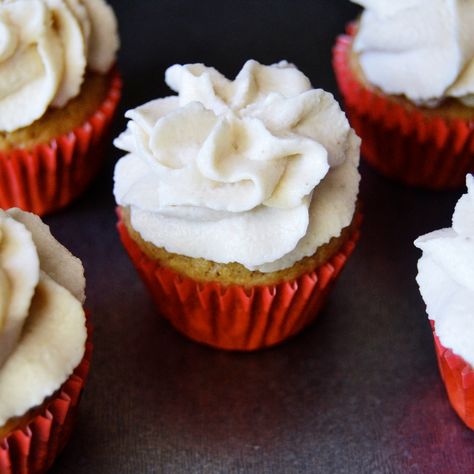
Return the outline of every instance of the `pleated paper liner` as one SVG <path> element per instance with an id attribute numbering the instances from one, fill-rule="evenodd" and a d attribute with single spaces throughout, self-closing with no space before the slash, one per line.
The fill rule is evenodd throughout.
<path id="1" fill-rule="evenodd" d="M 105 157 L 104 151 L 108 143 L 110 126 L 121 95 L 122 82 L 118 70 L 113 70 L 111 84 L 107 96 L 95 113 L 82 125 L 70 132 L 43 144 L 39 144 L 31 148 L 0 151 L 0 207 L 4 209 L 15 207 L 41 215 L 47 214 L 66 206 L 83 192 L 98 173 Z"/>
<path id="2" fill-rule="evenodd" d="M 366 88 L 355 75 L 350 66 L 350 56 L 355 26 L 350 24 L 347 30 L 348 34 L 339 36 L 333 51 L 333 65 L 339 87 L 344 99 L 346 112 L 352 126 L 362 140 L 362 155 L 368 163 L 385 176 L 412 186 L 438 190 L 464 187 L 466 174 L 474 172 L 474 121 L 461 119 L 449 120 L 439 117 L 428 117 L 418 110 L 409 110 L 401 105 Z"/>
<path id="3" fill-rule="evenodd" d="M 5 437 L 0 437 L 0 474 L 38 474 L 46 472 L 52 465 L 65 446 L 71 434 L 83 388 L 88 374 L 92 352 L 92 331 L 91 326 L 87 324 L 88 335 L 84 357 L 74 372 L 55 394 L 38 410 L 38 414 L 25 426 L 13 431 Z"/>
<path id="4" fill-rule="evenodd" d="M 439 369 L 447 391 L 448 397 L 452 406 L 458 415 L 468 427 L 474 430 L 474 368 L 462 358 L 443 346 L 435 332 L 435 324 L 431 321 L 436 352 Z"/>
<path id="5" fill-rule="evenodd" d="M 258 286 L 247 288 L 236 285 L 225 286 L 215 282 L 205 283 L 197 282 L 168 268 L 162 267 L 155 261 L 145 255 L 129 234 L 119 212 L 118 228 L 122 242 L 135 266 L 148 288 L 160 313 L 169 320 L 177 330 L 194 340 L 220 349 L 250 351 L 275 345 L 296 334 L 315 319 L 329 292 L 353 250 L 358 239 L 361 220 L 360 213 L 355 216 L 355 229 L 339 251 L 327 262 L 310 273 L 301 276 L 294 280 L 274 285 Z"/>

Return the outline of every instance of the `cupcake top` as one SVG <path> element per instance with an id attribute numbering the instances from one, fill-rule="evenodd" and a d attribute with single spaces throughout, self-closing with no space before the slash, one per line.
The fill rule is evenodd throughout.
<path id="1" fill-rule="evenodd" d="M 386 93 L 404 95 L 416 104 L 428 106 L 436 106 L 445 98 L 450 97 L 457 98 L 467 105 L 474 105 L 474 14 L 474 0 L 352 0 L 366 8 L 362 15 L 353 48 L 359 55 L 359 62 L 368 81 Z"/>
<path id="2" fill-rule="evenodd" d="M 29 125 L 41 117 L 50 106 L 62 107 L 71 99 L 79 94 L 83 82 L 86 69 L 101 73 L 107 72 L 115 61 L 115 56 L 119 45 L 116 20 L 112 9 L 102 0 L 1 0 L 0 5 L 0 131 L 10 132 Z"/>
<path id="3" fill-rule="evenodd" d="M 11 418 L 24 415 L 27 411 L 39 405 L 57 390 L 79 364 L 84 354 L 86 337 L 85 316 L 82 307 L 85 283 L 82 264 L 52 237 L 48 227 L 36 216 L 17 209 L 12 209 L 6 212 L 0 210 L 0 428 Z"/>
<path id="4" fill-rule="evenodd" d="M 435 322 L 435 330 L 442 344 L 474 366 L 474 308 L 473 304 L 474 292 L 474 179 L 472 175 L 468 175 L 466 180 L 468 192 L 462 196 L 456 205 L 452 221 L 452 227 L 432 232 L 417 239 L 414 244 L 422 250 L 423 254 L 418 263 L 418 270 L 417 281 L 419 285 L 421 294 L 426 304 L 428 316 Z"/>
<path id="5" fill-rule="evenodd" d="M 269 272 L 284 269 L 306 256 L 313 255 L 317 248 L 339 234 L 352 220 L 358 191 L 359 175 L 357 170 L 360 142 L 332 95 L 320 89 L 313 89 L 307 77 L 294 66 L 285 61 L 266 67 L 253 60 L 247 62 L 232 82 L 214 69 L 198 64 L 172 66 L 166 72 L 165 82 L 178 94 L 149 102 L 125 114 L 130 119 L 126 131 L 115 140 L 116 146 L 128 153 L 116 165 L 114 194 L 119 205 L 131 207 L 131 225 L 147 241 L 172 253 L 224 263 L 237 262 L 249 269 Z"/>

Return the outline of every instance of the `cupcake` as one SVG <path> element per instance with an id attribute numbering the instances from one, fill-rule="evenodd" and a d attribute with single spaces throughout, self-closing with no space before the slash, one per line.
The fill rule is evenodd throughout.
<path id="1" fill-rule="evenodd" d="M 446 387 L 449 399 L 454 409 L 467 426 L 474 430 L 474 310 L 473 305 L 474 283 L 474 179 L 471 174 L 466 178 L 468 191 L 457 203 L 452 220 L 452 228 L 443 229 L 428 234 L 417 239 L 414 244 L 422 250 L 423 254 L 418 263 L 418 271 L 417 280 L 432 326 L 439 368 Z"/>
<path id="2" fill-rule="evenodd" d="M 102 0 L 9 0 L 0 3 L 0 208 L 18 207 L 42 215 L 67 205 L 86 188 L 100 168 L 112 118 L 120 98 L 121 80 L 114 66 L 118 42 L 116 19 L 111 8 Z"/>
<path id="3" fill-rule="evenodd" d="M 82 264 L 52 237 L 48 227 L 35 215 L 16 209 L 0 212 L 0 473 L 41 473 L 50 467 L 68 439 L 89 366 L 91 344 L 88 338 L 85 314 L 82 307 L 85 283 Z"/>
<path id="4" fill-rule="evenodd" d="M 333 53 L 333 63 L 340 90 L 344 98 L 347 114 L 352 125 L 362 139 L 362 156 L 383 175 L 409 185 L 432 189 L 462 188 L 466 173 L 474 171 L 474 31 L 471 26 L 474 15 L 474 3 L 461 0 L 449 2 L 444 0 L 397 2 L 358 0 L 355 2 L 366 7 L 359 20 L 348 27 L 347 34 L 338 38 Z"/>
<path id="5" fill-rule="evenodd" d="M 332 95 L 320 89 L 313 89 L 307 77 L 294 66 L 284 61 L 269 67 L 249 60 L 232 82 L 214 69 L 198 64 L 172 66 L 166 72 L 166 84 L 178 94 L 149 102 L 126 113 L 129 120 L 127 128 L 115 141 L 115 145 L 127 153 L 116 165 L 114 193 L 119 207 L 119 232 L 128 253 L 151 292 L 159 311 L 180 331 L 195 340 L 219 348 L 234 350 L 253 350 L 277 344 L 299 331 L 313 320 L 355 244 L 358 235 L 359 217 L 356 208 L 359 180 L 358 166 L 360 142 Z"/>

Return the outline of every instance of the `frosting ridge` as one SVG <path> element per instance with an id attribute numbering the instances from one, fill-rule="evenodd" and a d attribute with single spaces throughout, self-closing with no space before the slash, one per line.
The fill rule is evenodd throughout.
<path id="1" fill-rule="evenodd" d="M 359 62 L 368 81 L 389 94 L 401 94 L 418 104 L 435 107 L 443 98 L 454 97 L 469 105 L 474 93 L 474 33 L 471 27 L 474 16 L 474 3 L 461 0 L 407 0 L 392 2 L 385 0 L 351 0 L 365 7 L 354 43 L 353 50 L 359 54 Z"/>
<path id="2" fill-rule="evenodd" d="M 126 130 L 113 143 L 127 153 L 116 165 L 114 195 L 121 206 L 131 206 L 131 224 L 145 239 L 172 252 L 222 263 L 237 262 L 252 270 L 269 271 L 290 266 L 296 261 L 315 252 L 316 248 L 338 234 L 352 219 L 358 187 L 359 176 L 357 172 L 359 141 L 333 97 L 320 89 L 312 89 L 308 78 L 292 65 L 283 61 L 270 67 L 251 60 L 246 63 L 233 82 L 214 69 L 200 64 L 171 66 L 166 72 L 166 82 L 178 95 L 152 101 L 126 113 L 129 120 Z M 340 192 L 334 204 L 350 196 L 340 208 L 342 226 L 334 233 L 324 235 L 327 228 L 320 222 L 312 245 L 298 245 L 309 228 L 313 194 L 330 175 L 342 176 L 345 172 L 350 179 L 346 186 L 338 183 Z"/>
<path id="3" fill-rule="evenodd" d="M 85 318 L 82 306 L 84 291 L 83 269 L 79 260 L 74 257 L 52 237 L 48 229 L 38 217 L 15 208 L 6 212 L 0 210 L 0 427 L 11 418 L 21 416 L 29 410 L 41 404 L 43 400 L 57 390 L 79 363 L 84 354 L 86 337 Z"/>
<path id="4" fill-rule="evenodd" d="M 79 94 L 86 68 L 99 72 L 104 73 L 112 66 L 118 46 L 118 38 L 116 21 L 112 11 L 102 0 L 5 0 L 0 3 L 0 131 L 10 132 L 29 125 L 42 116 L 50 106 L 62 107 L 71 99 Z"/>
<path id="5" fill-rule="evenodd" d="M 461 197 L 454 210 L 452 227 L 432 232 L 417 239 L 414 244 L 422 250 L 423 254 L 418 263 L 418 270 L 417 281 L 419 285 L 421 294 L 426 304 L 428 317 L 436 322 L 436 332 L 442 344 L 474 365 L 474 345 L 471 340 L 474 333 L 474 312 L 472 308 L 472 299 L 474 291 L 474 178 L 471 174 L 466 176 L 468 192 Z"/>

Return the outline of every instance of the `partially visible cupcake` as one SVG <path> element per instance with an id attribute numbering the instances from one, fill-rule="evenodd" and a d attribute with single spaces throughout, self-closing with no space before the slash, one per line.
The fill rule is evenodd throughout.
<path id="1" fill-rule="evenodd" d="M 82 264 L 52 237 L 48 227 L 35 215 L 15 209 L 0 211 L 0 473 L 41 473 L 49 468 L 69 437 L 86 376 L 88 372 L 91 349 L 83 307 L 85 283 Z"/>
<path id="2" fill-rule="evenodd" d="M 119 42 L 116 21 L 113 11 L 103 0 L 10 0 L 0 2 L 0 208 L 18 207 L 42 215 L 65 206 L 83 191 L 99 171 L 111 122 L 120 97 L 121 80 L 114 66 Z"/>
<path id="3" fill-rule="evenodd" d="M 284 61 L 268 67 L 249 60 L 232 82 L 214 69 L 200 64 L 171 66 L 166 72 L 166 82 L 178 95 L 155 100 L 127 112 L 128 128 L 114 143 L 127 153 L 116 165 L 114 192 L 119 208 L 121 238 L 129 254 L 151 292 L 160 312 L 179 330 L 193 339 L 215 347 L 234 350 L 251 350 L 274 345 L 297 333 L 314 319 L 328 292 L 355 245 L 360 221 L 356 208 L 359 180 L 358 166 L 360 142 L 331 94 L 312 87 L 307 77 L 294 66 Z"/>
<path id="4" fill-rule="evenodd" d="M 468 191 L 457 203 L 452 220 L 452 228 L 443 229 L 428 234 L 417 239 L 414 244 L 422 250 L 423 254 L 418 263 L 417 281 L 432 325 L 439 367 L 452 406 L 467 426 L 474 430 L 474 260 L 474 179 L 471 174 L 466 178 Z"/>
<path id="5" fill-rule="evenodd" d="M 423 0 L 392 2 L 381 0 L 353 0 L 366 8 L 360 20 L 350 25 L 347 34 L 338 38 L 333 53 L 333 63 L 337 79 L 351 124 L 362 139 L 362 156 L 382 174 L 406 184 L 425 188 L 442 189 L 462 187 L 466 173 L 474 172 L 474 49 L 474 3 L 469 1 Z"/>

